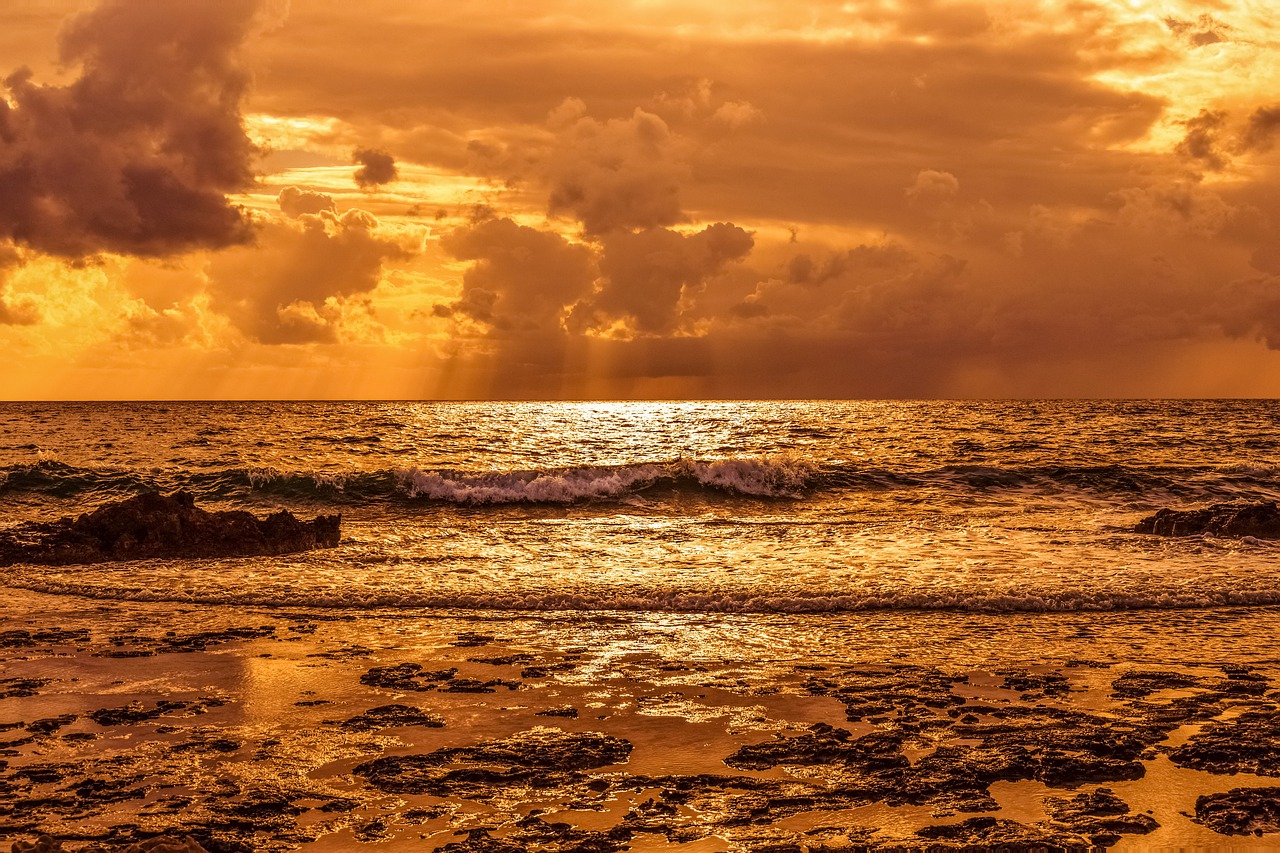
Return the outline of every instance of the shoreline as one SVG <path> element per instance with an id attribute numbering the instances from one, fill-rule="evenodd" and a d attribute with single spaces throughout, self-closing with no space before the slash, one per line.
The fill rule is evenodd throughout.
<path id="1" fill-rule="evenodd" d="M 1117 850 L 1176 845 L 1241 849 L 1266 839 L 1213 832 L 1211 806 L 1195 821 L 1198 797 L 1274 785 L 1280 773 L 1280 665 L 1265 646 L 1277 615 L 1269 610 L 1195 628 L 1175 612 L 1157 637 L 1148 621 L 1134 620 L 1125 641 L 1105 635 L 1106 616 L 1075 621 L 1076 644 L 1034 634 L 1002 616 L 992 635 L 949 650 L 899 624 L 896 634 L 853 616 L 812 635 L 787 639 L 781 619 L 762 628 L 749 620 L 652 614 L 600 623 L 493 614 L 410 616 L 202 607 L 171 609 L 14 592 L 27 599 L 11 613 L 45 613 L 40 621 L 9 616 L 0 621 L 0 843 L 31 842 L 41 830 L 63 840 L 67 851 L 103 844 L 115 850 L 150 837 L 192 837 L 208 850 L 341 850 L 376 841 L 389 850 L 778 850 L 1114 843 Z M 1113 654 L 1017 665 L 1011 643 L 1075 652 L 1107 647 Z M 771 632 L 751 648 L 733 640 L 747 630 Z"/>

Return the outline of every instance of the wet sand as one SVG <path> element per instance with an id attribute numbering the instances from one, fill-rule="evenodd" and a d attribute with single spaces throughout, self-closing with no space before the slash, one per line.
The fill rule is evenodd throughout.
<path id="1" fill-rule="evenodd" d="M 1000 655 L 961 649 L 904 655 L 894 637 L 843 625 L 801 658 L 782 642 L 735 648 L 732 633 L 705 617 L 719 641 L 708 643 L 680 619 L 664 625 L 621 614 L 611 622 L 499 614 L 410 614 L 398 617 L 336 612 L 123 605 L 19 593 L 0 624 L 0 842 L 21 851 L 45 833 L 66 849 L 146 849 L 155 839 L 190 840 L 186 850 L 348 850 L 379 841 L 378 849 L 470 851 L 776 851 L 990 847 L 1272 847 L 1280 837 L 1280 754 L 1280 666 L 1259 650 L 1231 661 L 1178 631 L 1138 654 L 1105 636 L 1066 647 L 1084 656 L 1033 664 L 1009 634 Z M 1215 632 L 1226 648 L 1232 632 L 1262 631 L 1270 622 Z"/>

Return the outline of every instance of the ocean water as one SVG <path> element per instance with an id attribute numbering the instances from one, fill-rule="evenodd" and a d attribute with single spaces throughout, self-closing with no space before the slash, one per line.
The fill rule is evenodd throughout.
<path id="1" fill-rule="evenodd" d="M 7 699 L 7 719 L 43 719 L 138 703 L 220 696 L 228 703 L 199 716 L 115 730 L 81 719 L 94 741 L 38 741 L 13 766 L 47 761 L 94 779 L 132 773 L 191 791 L 281 789 L 355 798 L 364 805 L 325 824 L 308 811 L 317 853 L 354 849 L 356 826 L 375 815 L 399 828 L 388 849 L 437 849 L 478 826 L 517 827 L 537 807 L 584 827 L 612 828 L 655 791 L 618 786 L 598 811 L 582 811 L 572 790 L 488 791 L 449 799 L 455 811 L 427 825 L 407 821 L 410 799 L 382 798 L 351 771 L 370 756 L 458 747 L 554 725 L 557 731 L 600 730 L 634 745 L 626 774 L 723 774 L 740 745 L 801 733 L 815 721 L 871 732 L 819 685 L 887 673 L 900 714 L 885 727 L 911 726 L 905 753 L 974 743 L 916 719 L 925 684 L 945 671 L 977 712 L 1037 706 L 1038 713 L 1146 714 L 1113 691 L 1124 672 L 1176 671 L 1214 680 L 1242 664 L 1273 683 L 1280 675 L 1280 543 L 1248 539 L 1151 537 L 1130 532 L 1150 512 L 1234 500 L 1280 499 L 1280 404 L 1268 401 L 1014 402 L 342 403 L 0 404 L 0 527 L 76 514 L 146 490 L 190 489 L 202 507 L 343 514 L 343 540 L 337 548 L 277 557 L 52 567 L 0 566 L 0 629 L 63 628 L 81 639 L 6 651 L 5 676 L 37 678 L 36 696 Z M 1251 849 L 1191 821 L 1199 795 L 1275 780 L 1185 769 L 1162 753 L 1144 760 L 1143 779 L 1106 781 L 1123 800 L 1161 824 L 1153 834 L 1126 837 L 1117 849 Z M 689 850 L 755 851 L 761 840 L 871 827 L 879 841 L 916 840 L 917 827 L 964 818 L 943 807 L 856 803 L 849 810 L 811 812 L 763 826 L 711 827 Z M 438 690 L 401 697 L 447 719 L 444 728 L 396 728 L 396 737 L 346 734 L 333 726 L 395 694 L 362 681 L 369 669 L 407 663 L 481 680 L 519 677 L 518 687 L 490 695 Z M 157 816 L 146 799 L 85 811 L 98 830 L 124 823 L 184 831 L 227 806 L 214 794 L 191 810 Z M 1047 798 L 1067 791 L 1026 779 L 990 785 L 1001 817 L 1041 826 Z M 151 654 L 169 637 L 265 625 L 260 639 L 212 646 L 208 654 Z M 1068 677 L 1071 693 L 1048 696 L 1000 686 L 1008 674 Z M 1167 744 L 1185 743 L 1203 722 L 1163 690 L 1161 711 L 1191 714 Z M 188 749 L 195 732 L 243 747 L 213 756 Z M 82 833 L 81 817 L 44 813 L 41 826 L 55 833 Z M 837 785 L 827 767 L 761 772 Z M 639 834 L 632 850 L 673 850 L 666 836 Z M 540 676 L 502 663 L 504 654 L 548 668 Z M 544 712 L 569 705 L 583 715 L 550 723 Z"/>
<path id="2" fill-rule="evenodd" d="M 286 557 L 53 568 L 0 568 L 0 585 L 84 599 L 328 608 L 381 613 L 431 610 L 577 614 L 755 614 L 785 622 L 805 614 L 874 619 L 924 613 L 979 614 L 988 619 L 1032 613 L 1218 613 L 1280 604 L 1280 563 L 1273 543 L 1209 538 L 1163 539 L 1127 532 L 1138 519 L 1160 507 L 1192 507 L 1229 499 L 1280 499 L 1280 404 L 1271 401 L 979 402 L 313 403 L 80 403 L 0 404 L 0 525 L 69 515 L 145 490 L 189 489 L 206 508 L 289 509 L 300 515 L 342 512 L 344 540 L 339 548 Z"/>

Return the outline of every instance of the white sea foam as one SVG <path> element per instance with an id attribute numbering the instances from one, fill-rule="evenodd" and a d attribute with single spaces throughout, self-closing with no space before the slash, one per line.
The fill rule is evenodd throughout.
<path id="1" fill-rule="evenodd" d="M 550 470 L 479 473 L 428 471 L 413 468 L 396 471 L 401 490 L 409 497 L 468 504 L 563 503 L 595 499 L 620 498 L 654 485 L 688 483 L 736 494 L 757 497 L 798 497 L 815 470 L 813 466 L 796 460 L 778 459 L 734 459 L 703 461 L 682 458 L 670 463 L 655 462 L 616 466 L 581 467 Z"/>
<path id="2" fill-rule="evenodd" d="M 663 465 L 645 464 L 612 468 L 582 468 L 543 472 L 515 472 L 472 475 L 419 470 L 415 468 L 395 472 L 408 497 L 471 504 L 540 503 L 568 503 L 580 500 L 619 497 L 652 484 L 669 475 Z"/>
<path id="3" fill-rule="evenodd" d="M 779 458 L 761 458 L 757 459 L 731 459 L 705 462 L 683 459 L 674 464 L 677 470 L 690 475 L 702 484 L 745 495 L 775 497 L 798 497 L 809 482 L 816 470 L 814 465 L 797 459 Z"/>

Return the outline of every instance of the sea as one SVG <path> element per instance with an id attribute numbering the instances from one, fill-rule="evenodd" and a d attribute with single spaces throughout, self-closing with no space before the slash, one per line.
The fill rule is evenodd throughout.
<path id="1" fill-rule="evenodd" d="M 1173 539 L 1132 533 L 1133 524 L 1162 507 L 1191 508 L 1222 501 L 1280 499 L 1280 403 L 1273 401 L 1134 401 L 270 402 L 0 403 L 0 527 L 70 516 L 140 492 L 188 490 L 204 508 L 342 515 L 342 543 L 336 548 L 289 556 L 195 561 L 163 560 L 89 566 L 0 568 L 0 587 L 72 603 L 129 602 L 236 609 L 304 608 L 360 620 L 459 618 L 614 628 L 601 642 L 632 643 L 653 625 L 692 657 L 715 645 L 721 655 L 795 660 L 835 652 L 857 659 L 1047 659 L 1081 654 L 1218 659 L 1267 657 L 1280 610 L 1280 552 L 1274 542 L 1201 536 Z"/>

